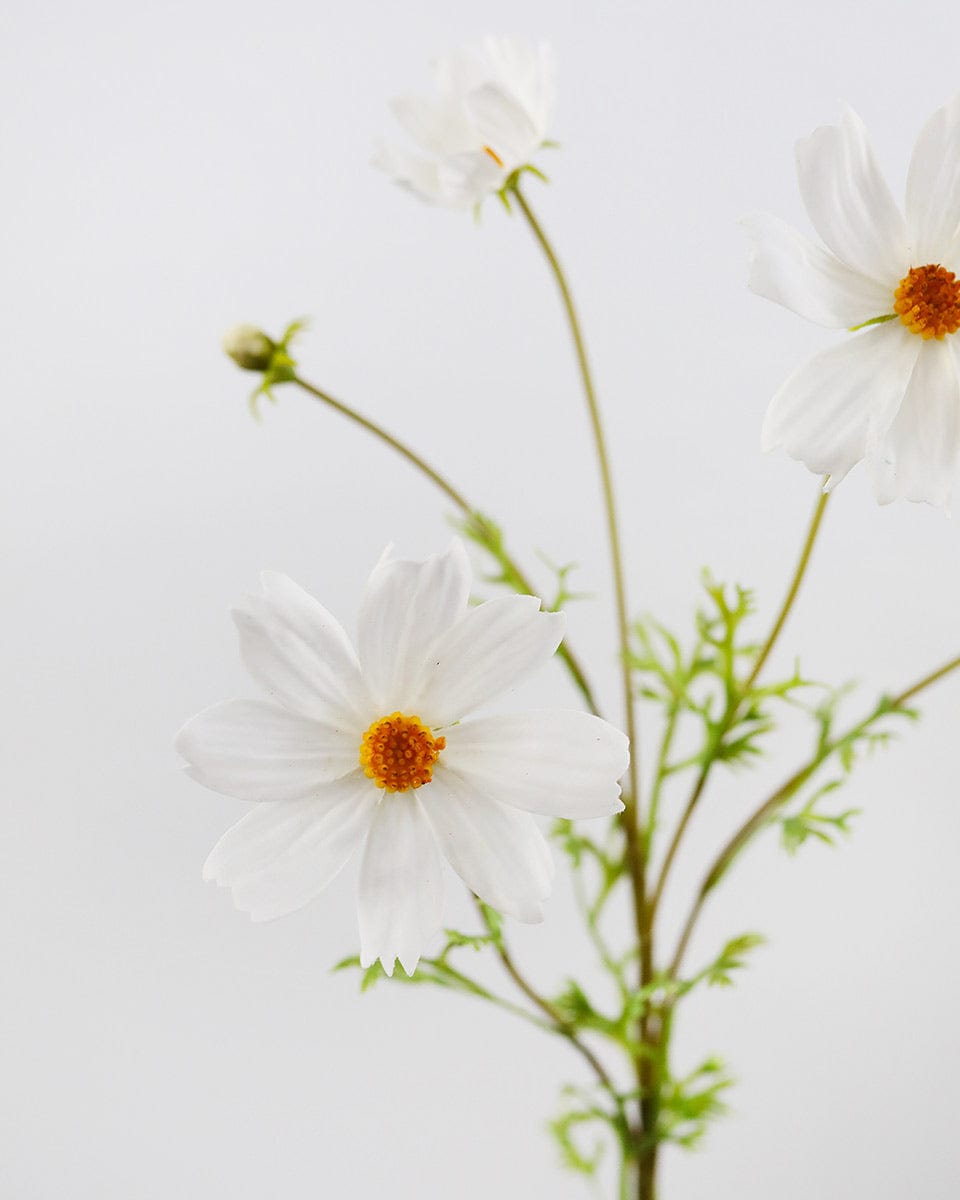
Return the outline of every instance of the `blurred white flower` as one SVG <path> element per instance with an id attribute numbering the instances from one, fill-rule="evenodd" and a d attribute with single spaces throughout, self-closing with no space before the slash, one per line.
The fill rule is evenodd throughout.
<path id="1" fill-rule="evenodd" d="M 828 249 L 824 250 L 772 216 L 750 217 L 745 222 L 755 241 L 749 286 L 755 291 L 828 328 L 867 329 L 819 354 L 797 370 L 780 388 L 768 409 L 762 436 L 764 450 L 780 446 L 815 472 L 829 475 L 831 488 L 859 461 L 865 458 L 877 499 L 884 504 L 898 497 L 947 507 L 960 451 L 960 341 L 954 336 L 960 327 L 960 135 L 960 96 L 931 117 L 919 135 L 908 170 L 904 219 L 879 172 L 861 119 L 848 108 L 837 126 L 821 127 L 796 147 L 799 184 L 807 214 Z"/>
<path id="2" fill-rule="evenodd" d="M 390 975 L 396 958 L 412 974 L 428 940 L 440 927 L 443 904 L 442 859 L 488 904 L 525 922 L 541 921 L 553 874 L 552 855 L 531 813 L 575 818 L 604 816 L 621 810 L 618 780 L 628 765 L 627 738 L 608 723 L 580 711 L 538 711 L 460 719 L 493 699 L 552 656 L 562 637 L 562 615 L 542 612 L 537 598 L 513 595 L 468 607 L 471 570 L 463 546 L 456 540 L 445 554 L 418 563 L 384 556 L 367 583 L 359 613 L 357 653 L 336 619 L 284 574 L 264 573 L 261 595 L 247 597 L 234 612 L 244 664 L 270 700 L 231 700 L 198 713 L 178 734 L 177 745 L 194 779 L 218 792 L 259 803 L 214 846 L 203 875 L 232 889 L 234 902 L 258 921 L 298 910 L 324 889 L 355 852 L 362 851 L 358 896 L 362 964 L 379 960 Z"/>
<path id="3" fill-rule="evenodd" d="M 378 147 L 373 163 L 425 200 L 453 208 L 466 208 L 499 191 L 513 172 L 530 164 L 531 158 L 546 140 L 555 102 L 555 67 L 550 47 L 544 43 L 535 49 L 508 37 L 486 37 L 478 48 L 454 51 L 440 57 L 435 66 L 435 78 L 439 95 L 435 101 L 408 94 L 392 101 L 392 110 L 404 129 L 430 157 L 386 145 Z"/>

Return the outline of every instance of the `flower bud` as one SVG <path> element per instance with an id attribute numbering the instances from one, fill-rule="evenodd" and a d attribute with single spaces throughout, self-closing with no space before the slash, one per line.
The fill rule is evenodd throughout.
<path id="1" fill-rule="evenodd" d="M 265 372 L 270 368 L 277 346 L 263 331 L 249 324 L 241 324 L 233 327 L 225 334 L 222 343 L 224 351 L 242 369 L 259 372 Z"/>

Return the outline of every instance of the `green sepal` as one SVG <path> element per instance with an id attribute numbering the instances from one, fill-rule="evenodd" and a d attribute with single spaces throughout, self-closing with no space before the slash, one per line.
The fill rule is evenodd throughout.
<path id="1" fill-rule="evenodd" d="M 269 364 L 263 372 L 259 385 L 250 395 L 249 400 L 251 414 L 256 420 L 260 419 L 257 403 L 260 397 L 264 396 L 273 403 L 277 402 L 271 390 L 277 385 L 295 380 L 297 363 L 290 352 L 290 345 L 295 339 L 308 325 L 307 318 L 300 318 L 289 323 L 278 342 L 274 342 Z"/>
<path id="2" fill-rule="evenodd" d="M 867 320 L 857 325 L 848 328 L 848 332 L 856 332 L 865 328 L 888 322 L 897 319 L 898 314 L 892 313 L 890 314 L 884 314 Z"/>

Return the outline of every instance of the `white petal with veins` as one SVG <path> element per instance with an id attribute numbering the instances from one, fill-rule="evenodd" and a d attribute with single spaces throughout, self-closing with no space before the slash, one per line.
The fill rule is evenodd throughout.
<path id="1" fill-rule="evenodd" d="M 878 168 L 862 121 L 852 109 L 846 108 L 838 125 L 820 127 L 809 137 L 798 142 L 796 149 L 797 168 L 801 194 L 811 220 L 824 242 L 843 263 L 893 290 L 910 265 L 905 223 Z"/>
<path id="2" fill-rule="evenodd" d="M 898 413 L 885 436 L 867 457 L 876 496 L 881 504 L 899 498 L 944 507 L 948 506 L 960 456 L 960 380 L 955 346 L 946 339 L 931 341 L 922 346 Z"/>
<path id="3" fill-rule="evenodd" d="M 757 294 L 778 303 L 811 321 L 832 328 L 850 328 L 885 313 L 891 313 L 894 299 L 892 291 L 849 267 L 777 218 L 763 214 L 756 214 L 742 219 L 741 223 L 753 240 L 748 286 Z"/>
<path id="4" fill-rule="evenodd" d="M 431 826 L 419 802 L 416 791 L 383 795 L 375 811 L 361 864 L 358 897 L 361 950 L 361 965 L 367 967 L 379 959 L 387 975 L 392 975 L 397 958 L 408 975 L 412 975 L 428 941 L 440 928 L 443 910 L 442 861 Z"/>
<path id="5" fill-rule="evenodd" d="M 280 801 L 306 796 L 322 785 L 345 775 L 357 768 L 360 727 L 348 721 L 337 725 L 305 718 L 263 701 L 232 700 L 209 707 L 187 722 L 176 738 L 175 747 L 188 762 L 190 776 L 211 789 L 247 801 Z"/>
<path id="6" fill-rule="evenodd" d="M 440 850 L 451 866 L 475 894 L 494 908 L 527 923 L 536 923 L 543 919 L 542 902 L 550 895 L 554 866 L 548 846 L 534 819 L 529 815 L 490 799 L 453 772 L 439 767 L 432 782 L 418 791 L 419 799 L 432 825 Z"/>
<path id="7" fill-rule="evenodd" d="M 447 730 L 443 764 L 486 795 L 502 803 L 531 812 L 564 818 L 588 818 L 615 814 L 623 809 L 618 781 L 625 772 L 629 761 L 628 738 L 608 723 L 587 713 L 558 710 L 537 710 L 514 714 L 471 718 Z"/>
<path id="8" fill-rule="evenodd" d="M 897 412 L 921 347 L 921 339 L 894 320 L 852 336 L 813 357 L 786 380 L 770 403 L 763 426 L 762 447 L 765 451 L 782 446 L 790 456 L 803 462 L 813 472 L 830 476 L 829 485 L 831 489 L 865 456 L 869 439 L 882 439 Z"/>
<path id="9" fill-rule="evenodd" d="M 912 265 L 940 264 L 960 273 L 960 239 L 960 93 L 950 103 L 933 114 L 920 133 L 912 155 L 907 179 L 905 211 L 914 253 Z"/>

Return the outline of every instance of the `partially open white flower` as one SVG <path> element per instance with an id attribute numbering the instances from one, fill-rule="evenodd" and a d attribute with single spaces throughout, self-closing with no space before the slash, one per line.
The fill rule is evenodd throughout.
<path id="1" fill-rule="evenodd" d="M 908 171 L 904 219 L 879 172 L 861 119 L 848 108 L 837 126 L 821 127 L 796 147 L 800 191 L 810 219 L 828 249 L 823 250 L 777 219 L 760 215 L 745 221 L 756 243 L 749 284 L 753 290 L 824 326 L 864 330 L 812 358 L 786 381 L 770 404 L 763 430 L 764 449 L 781 446 L 815 472 L 829 475 L 831 488 L 860 460 L 865 458 L 876 497 L 883 504 L 899 497 L 947 506 L 960 452 L 960 339 L 960 173 L 960 100 L 960 96 L 932 116 L 919 135 Z"/>
<path id="2" fill-rule="evenodd" d="M 456 540 L 445 554 L 418 563 L 384 556 L 367 583 L 359 615 L 357 653 L 336 618 L 284 574 L 264 573 L 261 595 L 247 597 L 234 612 L 244 664 L 271 699 L 226 701 L 199 713 L 178 734 L 177 745 L 193 778 L 216 791 L 259 803 L 215 845 L 203 875 L 231 889 L 236 905 L 260 921 L 303 907 L 329 883 L 355 852 L 362 850 L 358 897 L 362 964 L 380 960 L 389 975 L 397 957 L 409 975 L 442 921 L 442 858 L 490 905 L 525 922 L 539 922 L 553 873 L 552 856 L 531 813 L 573 818 L 605 816 L 622 810 L 618 781 L 628 762 L 627 738 L 609 724 L 581 711 L 541 711 L 460 719 L 495 698 L 553 655 L 562 637 L 563 616 L 541 611 L 537 598 L 513 595 L 468 607 L 471 571 L 462 545 Z"/>
<path id="3" fill-rule="evenodd" d="M 501 189 L 513 171 L 527 165 L 546 139 L 555 101 L 555 73 L 552 53 L 545 43 L 534 49 L 512 38 L 487 36 L 479 47 L 449 52 L 438 59 L 434 72 L 439 95 L 435 101 L 408 94 L 392 101 L 392 110 L 404 129 L 430 157 L 386 145 L 378 147 L 373 163 L 425 200 L 453 208 L 468 208 Z"/>

